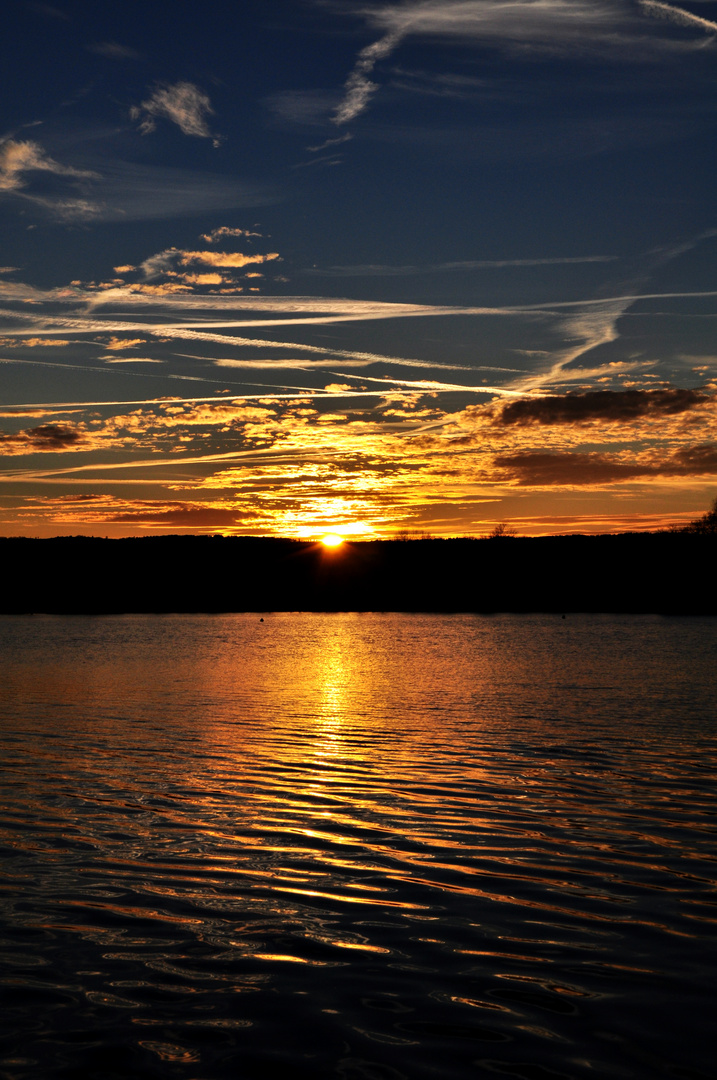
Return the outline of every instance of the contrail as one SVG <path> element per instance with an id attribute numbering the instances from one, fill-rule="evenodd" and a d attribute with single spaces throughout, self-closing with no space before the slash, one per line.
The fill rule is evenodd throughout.
<path id="1" fill-rule="evenodd" d="M 429 380 L 403 380 L 390 378 L 386 379 L 375 378 L 364 375 L 358 376 L 347 373 L 334 371 L 329 373 L 338 377 L 359 379 L 363 382 L 369 382 L 380 383 L 388 388 L 396 386 L 409 388 L 414 392 L 419 391 L 426 392 L 455 392 L 506 395 L 522 397 L 526 393 L 511 390 L 504 387 L 484 386 L 468 386 L 459 384 L 441 383 Z M 396 393 L 392 389 L 390 393 Z"/>
<path id="2" fill-rule="evenodd" d="M 436 391 L 458 391 L 484 393 L 510 394 L 514 392 L 493 387 L 476 387 L 433 384 L 408 384 L 405 389 L 397 389 L 393 381 L 376 380 L 386 387 L 382 390 L 361 390 L 328 391 L 321 389 L 297 389 L 293 392 L 273 392 L 269 389 L 262 393 L 160 398 L 112 401 L 89 401 L 45 403 L 16 403 L 0 406 L 3 409 L 41 409 L 59 412 L 84 408 L 175 405 L 189 403 L 202 403 L 231 404 L 235 402 L 310 399 L 354 399 L 360 397 L 384 397 L 388 394 L 414 395 L 417 389 Z M 352 376 L 331 372 L 347 379 Z"/>
<path id="3" fill-rule="evenodd" d="M 345 97 L 338 107 L 332 119 L 335 124 L 340 125 L 351 121 L 366 109 L 369 99 L 378 87 L 369 77 L 377 61 L 384 58 L 392 53 L 405 35 L 403 31 L 393 31 L 360 51 L 355 65 L 345 84 Z"/>
<path id="4" fill-rule="evenodd" d="M 640 6 L 647 14 L 666 19 L 675 23 L 688 26 L 697 26 L 713 34 L 717 33 L 717 23 L 704 18 L 664 2 L 664 0 L 638 0 Z"/>

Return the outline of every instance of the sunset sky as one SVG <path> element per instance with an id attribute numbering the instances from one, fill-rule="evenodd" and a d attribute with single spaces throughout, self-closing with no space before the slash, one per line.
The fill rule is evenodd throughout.
<path id="1" fill-rule="evenodd" d="M 0 479 L 0 535 L 196 533 L 303 536 L 481 535 L 505 521 L 522 534 L 648 529 L 688 521 L 706 510 L 717 492 L 717 236 L 715 146 L 717 1 L 673 5 L 656 0 L 261 0 L 94 3 L 7 1 L 2 48 L 5 112 L 0 140 Z"/>

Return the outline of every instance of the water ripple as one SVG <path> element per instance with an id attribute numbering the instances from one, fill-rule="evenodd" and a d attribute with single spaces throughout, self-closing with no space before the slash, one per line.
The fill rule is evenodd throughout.
<path id="1" fill-rule="evenodd" d="M 0 618 L 3 779 L 0 842 L 6 872 L 0 886 L 3 1029 L 0 1074 L 16 1080 L 77 1076 L 264 1077 L 270 1070 L 308 1078 L 461 1078 L 485 1076 L 707 1080 L 713 1074 L 709 1033 L 715 1008 L 716 906 L 717 629 L 710 620 L 365 615 L 238 616 L 81 619 Z"/>

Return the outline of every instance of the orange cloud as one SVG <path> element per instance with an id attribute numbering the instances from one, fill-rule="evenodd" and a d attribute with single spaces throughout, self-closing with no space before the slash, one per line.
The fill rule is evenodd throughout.
<path id="1" fill-rule="evenodd" d="M 522 499 L 524 531 L 561 531 L 580 520 L 571 491 L 591 488 L 590 513 L 605 512 L 628 492 L 683 490 L 686 482 L 701 491 L 717 476 L 717 404 L 708 387 L 682 398 L 675 392 L 639 399 L 627 446 L 621 408 L 633 409 L 632 398 L 610 398 L 610 420 L 592 418 L 593 400 L 586 394 L 568 394 L 549 405 L 551 421 L 579 401 L 580 422 L 500 422 L 501 403 L 476 404 L 451 412 L 429 387 L 398 391 L 389 385 L 378 397 L 360 399 L 360 387 L 338 381 L 327 388 L 335 397 L 270 395 L 258 399 L 156 400 L 110 416 L 86 411 L 83 424 L 49 424 L 0 437 L 0 453 L 17 455 L 49 450 L 59 453 L 85 452 L 80 464 L 33 471 L 38 482 L 103 483 L 116 485 L 153 484 L 164 497 L 148 503 L 95 502 L 63 507 L 62 521 L 128 531 L 133 529 L 258 532 L 298 536 L 340 526 L 387 535 L 401 528 L 429 528 L 442 536 L 490 531 L 490 520 L 515 519 L 515 515 L 486 513 L 483 504 Z M 558 506 L 562 498 L 565 513 L 559 528 L 545 525 L 545 505 Z M 93 455 L 104 450 L 100 464 Z"/>
<path id="2" fill-rule="evenodd" d="M 64 347 L 71 344 L 70 340 L 62 339 L 58 339 L 33 337 L 16 339 L 10 338 L 0 339 L 0 345 L 6 348 L 27 347 Z"/>
<path id="3" fill-rule="evenodd" d="M 225 283 L 230 280 L 217 273 L 195 273 L 191 274 L 185 274 L 181 275 L 181 279 L 185 284 L 214 285 L 220 285 Z"/>
<path id="4" fill-rule="evenodd" d="M 104 346 L 109 351 L 117 351 L 131 348 L 145 344 L 144 338 L 119 338 L 112 336 Z"/>
<path id="5" fill-rule="evenodd" d="M 183 265 L 190 265 L 194 263 L 200 263 L 207 265 L 234 268 L 240 268 L 246 265 L 263 263 L 280 259 L 279 253 L 257 254 L 246 255 L 238 252 L 186 251 L 178 251 L 179 262 Z"/>
<path id="6" fill-rule="evenodd" d="M 128 290 L 133 293 L 157 296 L 162 296 L 185 292 L 191 292 L 191 286 L 176 282 L 167 282 L 156 285 L 137 283 L 127 286 Z"/>

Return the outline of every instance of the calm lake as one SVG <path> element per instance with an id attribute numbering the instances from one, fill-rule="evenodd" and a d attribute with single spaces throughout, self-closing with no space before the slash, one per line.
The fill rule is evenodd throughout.
<path id="1" fill-rule="evenodd" d="M 655 617 L 410 615 L 377 613 L 153 616 L 0 618 L 0 841 L 3 856 L 0 1078 L 174 1078 L 405 1080 L 468 1078 L 713 1078 L 717 980 L 717 619 Z"/>

